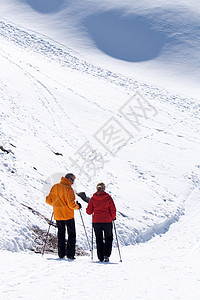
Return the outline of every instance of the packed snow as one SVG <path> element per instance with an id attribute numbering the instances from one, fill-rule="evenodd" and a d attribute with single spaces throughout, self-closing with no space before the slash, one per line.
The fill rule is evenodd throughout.
<path id="1" fill-rule="evenodd" d="M 145 1 L 100 1 L 73 1 L 1 0 L 0 7 L 0 99 L 1 104 L 0 121 L 0 197 L 1 209 L 0 232 L 0 258 L 1 262 L 0 295 L 3 299 L 53 299 L 70 297 L 74 299 L 200 299 L 199 253 L 200 246 L 199 227 L 200 174 L 199 93 L 199 22 L 200 6 L 197 1 L 156 1 L 152 3 Z M 113 198 L 117 208 L 116 226 L 122 258 L 119 263 L 119 254 L 115 236 L 110 264 L 98 263 L 94 248 L 94 261 L 88 256 L 78 256 L 75 261 L 59 260 L 55 255 L 47 253 L 43 256 L 34 252 L 36 245 L 33 228 L 48 229 L 47 219 L 51 218 L 52 208 L 45 204 L 45 198 L 53 184 L 68 172 L 73 172 L 77 178 L 74 187 L 75 192 L 85 191 L 89 198 L 95 191 L 96 184 L 101 181 L 105 182 L 107 191 Z M 76 211 L 77 246 L 90 253 L 80 214 Z M 81 202 L 83 220 L 91 241 L 91 217 L 85 213 L 86 203 Z M 121 135 L 112 140 L 109 128 L 114 128 Z M 56 229 L 51 227 L 50 232 L 56 236 Z"/>
<path id="2" fill-rule="evenodd" d="M 122 262 L 119 262 L 119 256 L 116 247 L 113 251 L 111 262 L 107 264 L 98 262 L 95 255 L 93 262 L 87 257 L 78 257 L 75 261 L 61 260 L 52 255 L 38 256 L 34 254 L 21 252 L 19 253 L 5 252 L 1 251 L 1 293 L 2 299 L 63 299 L 67 298 L 74 299 L 172 299 L 190 299 L 197 300 L 200 296 L 200 279 L 199 270 L 200 266 L 199 257 L 200 238 L 198 233 L 199 229 L 199 190 L 195 189 L 192 193 L 187 202 L 185 216 L 177 223 L 173 224 L 170 230 L 163 236 L 158 236 L 147 243 L 135 246 L 121 247 Z"/>

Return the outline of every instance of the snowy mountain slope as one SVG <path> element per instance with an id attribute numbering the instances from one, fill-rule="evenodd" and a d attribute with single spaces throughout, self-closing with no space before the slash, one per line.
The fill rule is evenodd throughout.
<path id="1" fill-rule="evenodd" d="M 195 96 L 199 90 L 199 46 L 200 42 L 199 25 L 200 6 L 197 0 L 190 1 L 180 0 L 175 2 L 171 0 L 163 1 L 158 0 L 151 2 L 144 0 L 138 2 L 130 0 L 124 1 L 119 0 L 114 2 L 110 0 L 98 1 L 94 0 L 76 1 L 61 0 L 57 1 L 19 0 L 2 0 L 0 4 L 1 19 L 15 22 L 17 27 L 21 26 L 44 34 L 60 43 L 72 48 L 88 61 L 113 71 L 123 73 L 144 82 L 163 87 L 188 96 Z"/>
<path id="2" fill-rule="evenodd" d="M 106 182 L 108 191 L 112 194 L 118 209 L 118 227 L 121 244 L 126 245 L 148 240 L 155 234 L 164 233 L 184 212 L 184 204 L 199 177 L 199 162 L 197 154 L 199 150 L 199 105 L 197 101 L 171 94 L 163 90 L 137 82 L 130 78 L 91 64 L 80 58 L 73 52 L 47 38 L 35 33 L 23 30 L 7 22 L 1 21 L 1 107 L 3 108 L 1 116 L 1 143 L 10 153 L 1 152 L 1 191 L 4 214 L 1 230 L 1 249 L 17 250 L 34 247 L 33 237 L 31 238 L 30 226 L 38 226 L 46 230 L 47 223 L 20 205 L 22 202 L 50 218 L 51 209 L 44 204 L 43 186 L 47 177 L 58 172 L 64 174 L 69 170 L 77 173 L 77 190 L 84 189 L 90 196 L 95 190 L 96 183 L 102 180 Z M 100 144 L 95 137 L 98 131 L 111 117 L 118 121 L 128 132 L 132 139 L 114 156 L 105 149 L 105 142 Z M 154 110 L 148 115 L 149 119 L 142 117 L 139 132 L 123 115 L 123 108 L 126 103 L 138 89 L 147 102 L 153 105 Z M 77 159 L 78 151 L 87 142 L 104 158 L 98 170 L 88 169 L 91 179 L 80 172 L 71 161 Z M 77 225 L 79 234 L 78 245 L 87 248 L 81 221 L 77 215 Z M 91 221 L 82 209 L 89 234 L 91 227 Z M 90 167 L 94 158 L 88 161 Z"/>
<path id="3" fill-rule="evenodd" d="M 4 299 L 55 299 L 59 298 L 84 299 L 199 299 L 199 221 L 200 173 L 199 152 L 200 148 L 199 127 L 199 12 L 199 2 L 195 0 L 187 1 L 114 1 L 20 0 L 1 0 L 0 5 L 0 205 L 1 210 L 0 227 L 0 296 Z M 46 231 L 49 226 L 47 220 L 51 218 L 52 210 L 45 202 L 45 197 L 53 183 L 68 171 L 76 173 L 77 178 L 74 190 L 85 191 L 89 197 L 94 193 L 97 182 L 104 181 L 117 206 L 117 217 L 116 224 L 123 263 L 118 263 L 119 257 L 115 238 L 111 261 L 108 265 L 97 262 L 95 248 L 93 264 L 88 256 L 77 257 L 76 261 L 60 260 L 54 255 L 47 254 L 43 257 L 30 251 L 35 249 L 37 243 L 33 228 Z M 77 232 L 77 245 L 88 251 L 88 246 L 79 212 L 75 213 Z M 85 214 L 86 203 L 82 203 L 82 213 L 90 241 L 91 239 L 91 218 Z M 131 53 L 126 52 L 129 37 L 132 39 L 129 47 L 134 47 L 136 41 L 141 40 Z M 110 132 L 111 128 L 118 129 L 119 136 L 114 139 Z M 56 235 L 56 229 L 51 225 L 51 233 Z M 126 46 L 115 52 L 121 43 Z M 107 49 L 104 37 L 111 48 Z"/>

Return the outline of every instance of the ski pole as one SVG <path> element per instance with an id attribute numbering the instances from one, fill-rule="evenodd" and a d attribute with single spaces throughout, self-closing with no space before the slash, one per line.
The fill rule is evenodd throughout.
<path id="1" fill-rule="evenodd" d="M 116 238 L 118 250 L 119 252 L 120 262 L 122 262 L 122 260 L 119 246 L 118 238 L 116 228 L 115 223 L 113 220 L 114 227 Z"/>
<path id="2" fill-rule="evenodd" d="M 85 233 L 87 240 L 90 251 L 91 251 L 90 245 L 88 237 L 84 223 L 82 215 L 80 208 L 79 210 L 82 221 L 85 232 Z"/>
<path id="3" fill-rule="evenodd" d="M 91 257 L 92 262 L 93 260 L 93 222 L 92 224 L 92 244 Z"/>
<path id="4" fill-rule="evenodd" d="M 46 235 L 45 243 L 42 251 L 42 255 L 43 257 L 44 253 L 47 241 L 50 229 L 50 227 L 52 224 L 53 213 L 52 211 L 51 219 L 49 225 L 48 231 Z"/>

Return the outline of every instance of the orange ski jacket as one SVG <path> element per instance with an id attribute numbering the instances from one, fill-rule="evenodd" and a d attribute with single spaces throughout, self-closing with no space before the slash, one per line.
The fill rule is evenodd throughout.
<path id="1" fill-rule="evenodd" d="M 74 217 L 74 210 L 78 210 L 79 209 L 79 205 L 75 203 L 75 194 L 68 179 L 64 177 L 62 177 L 60 183 L 56 184 L 52 187 L 50 192 L 48 196 L 46 198 L 46 203 L 53 206 L 53 212 L 55 221 L 56 220 L 66 220 L 73 219 Z"/>

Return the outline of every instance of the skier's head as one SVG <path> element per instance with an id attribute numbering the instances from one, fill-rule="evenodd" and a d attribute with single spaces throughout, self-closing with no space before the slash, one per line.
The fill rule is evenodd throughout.
<path id="1" fill-rule="evenodd" d="M 68 173 L 65 175 L 65 179 L 66 177 L 71 183 L 72 184 L 73 184 L 76 178 L 74 174 L 70 173 Z"/>
<path id="2" fill-rule="evenodd" d="M 104 191 L 105 191 L 105 185 L 102 181 L 101 183 L 98 183 L 96 189 L 97 187 L 97 192 Z"/>

